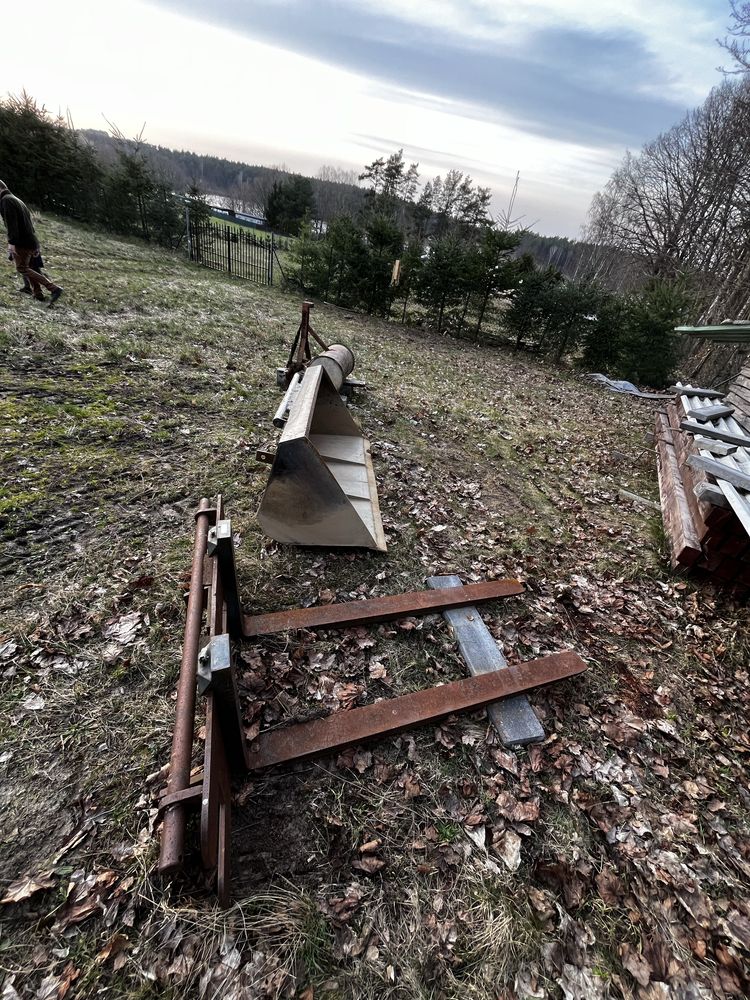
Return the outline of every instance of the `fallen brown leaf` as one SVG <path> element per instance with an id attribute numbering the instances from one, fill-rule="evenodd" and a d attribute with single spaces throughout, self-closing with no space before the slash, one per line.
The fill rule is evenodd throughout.
<path id="1" fill-rule="evenodd" d="M 104 963 L 110 958 L 115 956 L 129 946 L 130 942 L 126 935 L 119 933 L 114 933 L 108 940 L 103 948 L 97 955 L 95 959 L 97 963 Z"/>
<path id="2" fill-rule="evenodd" d="M 352 867 L 368 874 L 373 874 L 380 870 L 385 866 L 385 862 L 371 855 L 365 855 L 359 860 L 354 862 Z"/>
<path id="3" fill-rule="evenodd" d="M 644 987 L 649 984 L 653 971 L 650 965 L 643 955 L 635 950 L 632 945 L 626 942 L 620 948 L 620 954 L 624 968 L 628 971 L 639 984 Z"/>
<path id="4" fill-rule="evenodd" d="M 493 841 L 493 847 L 495 851 L 510 871 L 515 871 L 520 867 L 521 859 L 521 837 L 512 830 L 507 830 L 498 836 L 496 835 Z"/>
<path id="5" fill-rule="evenodd" d="M 76 968 L 73 962 L 68 962 L 63 971 L 57 987 L 57 1000 L 63 1000 L 69 990 L 71 985 L 80 975 L 80 970 Z"/>
<path id="6" fill-rule="evenodd" d="M 37 892 L 55 887 L 55 880 L 50 870 L 34 876 L 24 876 L 9 885 L 5 894 L 0 900 L 0 904 L 17 903 L 29 898 Z"/>
<path id="7" fill-rule="evenodd" d="M 360 854 L 366 854 L 373 853 L 378 850 L 383 841 L 376 839 L 364 843 L 359 849 Z"/>
<path id="8" fill-rule="evenodd" d="M 420 783 L 411 773 L 407 771 L 403 775 L 398 784 L 403 788 L 405 800 L 409 801 L 416 798 L 422 794 L 422 789 Z"/>
<path id="9" fill-rule="evenodd" d="M 595 880 L 600 897 L 607 905 L 613 906 L 618 904 L 621 898 L 623 891 L 623 887 L 621 881 L 612 869 L 608 868 L 604 868 L 601 872 L 596 875 Z"/>

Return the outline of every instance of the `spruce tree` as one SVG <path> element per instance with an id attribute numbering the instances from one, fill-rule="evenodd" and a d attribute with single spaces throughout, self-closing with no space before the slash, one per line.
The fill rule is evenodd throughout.
<path id="1" fill-rule="evenodd" d="M 643 292 L 629 300 L 627 310 L 627 326 L 622 355 L 622 370 L 625 377 L 635 382 L 655 387 L 661 387 L 667 384 L 673 375 L 677 359 L 677 336 L 673 329 L 684 317 L 689 306 L 689 299 L 681 283 L 653 279 Z"/>
<path id="2" fill-rule="evenodd" d="M 452 312 L 461 301 L 465 290 L 464 276 L 466 260 L 464 242 L 453 233 L 432 241 L 420 271 L 418 287 L 418 299 L 426 308 L 430 322 L 434 324 L 438 332 L 442 332 L 449 320 L 453 319 Z"/>
<path id="3" fill-rule="evenodd" d="M 274 181 L 264 205 L 264 213 L 268 227 L 272 230 L 289 235 L 297 235 L 306 215 L 312 216 L 315 211 L 315 201 L 311 179 L 297 175 L 293 175 L 286 179 Z"/>

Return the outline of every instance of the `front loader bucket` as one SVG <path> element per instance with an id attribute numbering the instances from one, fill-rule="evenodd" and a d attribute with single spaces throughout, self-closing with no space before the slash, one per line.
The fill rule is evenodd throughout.
<path id="1" fill-rule="evenodd" d="M 279 441 L 271 473 L 258 513 L 258 520 L 264 531 L 277 541 L 301 545 L 363 547 L 386 552 L 386 546 L 369 446 L 359 426 L 341 399 L 323 365 L 312 365 L 306 370 Z"/>

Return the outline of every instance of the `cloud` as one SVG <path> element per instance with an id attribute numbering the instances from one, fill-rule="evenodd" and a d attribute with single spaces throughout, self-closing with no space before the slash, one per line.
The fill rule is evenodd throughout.
<path id="1" fill-rule="evenodd" d="M 596 0 L 518 0 L 514 3 L 504 3 L 497 0 L 427 0 L 416 5 L 409 0 L 380 0 L 370 8 L 396 21 L 478 43 L 513 47 L 517 51 L 523 49 L 529 59 L 534 59 L 535 39 L 540 31 L 570 32 L 612 39 L 625 35 L 634 38 L 659 68 L 659 89 L 678 103 L 700 101 L 713 83 L 716 58 L 715 37 L 724 33 L 727 11 L 705 0 Z M 650 84 L 633 74 L 623 79 L 622 84 L 635 93 L 654 94 Z M 357 0 L 344 0 L 336 6 L 349 9 L 358 4 Z M 570 72 L 585 70 L 585 65 L 569 63 Z"/>
<path id="2" fill-rule="evenodd" d="M 518 207 L 544 231 L 575 235 L 593 193 L 604 184 L 627 144 L 635 147 L 678 119 L 684 111 L 665 82 L 670 68 L 631 14 L 600 14 L 616 5 L 603 0 L 586 25 L 577 0 L 546 0 L 507 3 L 471 0 L 459 6 L 450 0 L 425 0 L 420 5 L 383 0 L 377 6 L 346 0 L 319 0 L 315 3 L 218 0 L 209 5 L 198 0 L 109 0 L 68 0 L 65 13 L 66 45 L 60 46 L 55 0 L 36 0 L 33 66 L 25 49 L 6 47 L 0 66 L 0 92 L 27 89 L 54 110 L 70 108 L 77 125 L 103 127 L 102 113 L 131 135 L 147 120 L 147 140 L 262 163 L 285 161 L 291 168 L 313 173 L 322 162 L 356 168 L 403 145 L 407 156 L 419 162 L 423 179 L 457 166 L 494 191 L 496 209 L 506 204 L 518 169 L 522 173 Z M 9 35 L 26 17 L 15 7 L 4 16 Z M 621 6 L 646 10 L 640 0 Z"/>
<path id="3" fill-rule="evenodd" d="M 375 154 L 398 147 L 436 151 L 435 137 L 409 132 L 415 106 L 434 111 L 433 125 L 456 130 L 450 137 L 451 153 L 427 153 L 430 165 L 461 166 L 497 187 L 521 169 L 533 198 L 545 191 L 545 211 L 557 196 L 566 201 L 568 217 L 575 208 L 585 215 L 584 203 L 603 182 L 626 148 L 636 148 L 673 124 L 717 82 L 715 37 L 724 30 L 719 13 L 697 0 L 522 0 L 512 3 L 493 0 L 318 0 L 313 4 L 298 0 L 211 0 L 157 0 L 180 11 L 353 73 L 369 82 L 371 94 L 392 101 L 390 128 L 379 133 L 384 143 Z M 349 150 L 363 142 L 363 131 L 349 137 Z M 479 136 L 486 137 L 487 148 L 476 148 Z M 336 99 L 331 100 L 332 123 L 335 127 Z M 465 123 L 476 122 L 473 132 Z"/>
<path id="4" fill-rule="evenodd" d="M 719 19 L 709 19 L 687 0 L 655 3 L 651 0 L 598 0 L 523 0 L 512 4 L 489 0 L 426 0 L 417 4 L 400 0 L 364 3 L 347 0 L 319 0 L 315 3 L 232 0 L 160 0 L 167 5 L 283 47 L 390 83 L 475 103 L 525 122 L 525 127 L 557 138 L 575 129 L 580 141 L 618 136 L 622 144 L 638 145 L 673 122 L 689 105 L 700 101 L 716 78 L 717 52 L 714 39 L 722 29 Z"/>

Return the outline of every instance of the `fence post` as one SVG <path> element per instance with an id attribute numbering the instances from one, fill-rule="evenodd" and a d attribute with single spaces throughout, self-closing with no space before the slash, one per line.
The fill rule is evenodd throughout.
<path id="1" fill-rule="evenodd" d="M 274 246 L 274 237 L 272 231 L 270 239 L 270 244 L 268 258 L 268 282 L 269 286 L 273 286 L 274 281 L 273 272 L 273 264 L 275 251 Z"/>
<path id="2" fill-rule="evenodd" d="M 203 265 L 203 247 L 205 244 L 205 230 L 201 225 L 200 221 L 191 220 L 192 233 L 193 237 L 191 246 L 193 254 L 193 259 Z"/>
<path id="3" fill-rule="evenodd" d="M 227 270 L 230 275 L 232 272 L 231 249 L 231 238 L 230 227 L 226 225 L 227 255 Z"/>
<path id="4" fill-rule="evenodd" d="M 190 226 L 190 215 L 189 206 L 185 205 L 185 216 L 186 234 L 188 254 L 190 260 L 193 260 L 193 253 Z"/>

